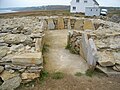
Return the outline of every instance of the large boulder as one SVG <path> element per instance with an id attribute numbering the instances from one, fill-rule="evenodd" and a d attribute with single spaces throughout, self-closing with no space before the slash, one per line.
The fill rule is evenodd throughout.
<path id="1" fill-rule="evenodd" d="M 3 82 L 4 83 L 0 86 L 0 90 L 13 90 L 20 86 L 21 81 L 22 81 L 20 77 L 18 76 L 16 76 L 14 77 Z"/>
<path id="2" fill-rule="evenodd" d="M 9 34 L 5 36 L 4 39 L 5 43 L 12 44 L 17 44 L 21 43 L 28 44 L 32 42 L 32 40 L 29 36 L 21 34 Z"/>
<path id="3" fill-rule="evenodd" d="M 99 52 L 99 56 L 98 63 L 102 66 L 114 66 L 115 64 L 115 62 L 114 57 L 112 53 L 107 51 L 102 51 L 104 52 Z"/>

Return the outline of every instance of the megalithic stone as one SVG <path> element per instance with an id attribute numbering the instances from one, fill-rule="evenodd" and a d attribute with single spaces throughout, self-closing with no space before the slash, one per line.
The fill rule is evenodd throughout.
<path id="1" fill-rule="evenodd" d="M 88 46 L 88 37 L 86 33 L 82 33 L 82 39 L 80 45 L 81 43 L 80 47 L 81 45 L 80 54 L 87 62 L 87 58 Z"/>
<path id="2" fill-rule="evenodd" d="M 58 29 L 64 29 L 64 21 L 62 17 L 58 17 Z"/>
<path id="3" fill-rule="evenodd" d="M 95 30 L 94 26 L 91 20 L 85 20 L 84 23 L 84 28 L 83 26 L 84 30 Z"/>
<path id="4" fill-rule="evenodd" d="M 80 20 L 76 20 L 74 29 L 77 30 L 83 30 L 84 20 L 82 19 Z"/>
<path id="5" fill-rule="evenodd" d="M 88 42 L 89 42 L 88 45 L 87 59 L 87 63 L 88 63 L 90 69 L 94 69 L 96 65 L 97 60 L 98 62 L 97 49 L 94 42 L 92 38 L 90 38 Z"/>
<path id="6" fill-rule="evenodd" d="M 41 24 L 40 28 L 42 29 L 40 30 L 47 30 L 48 29 L 47 24 L 47 22 L 43 19 L 41 19 L 40 24 Z"/>
<path id="7" fill-rule="evenodd" d="M 52 18 L 49 18 L 48 21 L 48 29 L 51 30 L 55 29 L 55 25 Z"/>

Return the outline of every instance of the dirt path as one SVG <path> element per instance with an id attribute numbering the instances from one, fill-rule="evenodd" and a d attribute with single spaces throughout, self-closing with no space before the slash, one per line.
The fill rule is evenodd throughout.
<path id="1" fill-rule="evenodd" d="M 44 59 L 46 63 L 45 67 L 47 71 L 51 72 L 58 71 L 63 72 L 69 74 L 75 74 L 77 72 L 85 73 L 85 72 L 88 68 L 86 63 L 85 62 L 79 55 L 71 54 L 68 49 L 67 51 L 65 48 L 67 44 L 67 34 L 68 34 L 67 30 L 55 30 L 53 31 L 46 31 L 45 42 L 46 45 L 48 45 L 48 50 L 49 50 L 48 52 L 44 54 Z"/>

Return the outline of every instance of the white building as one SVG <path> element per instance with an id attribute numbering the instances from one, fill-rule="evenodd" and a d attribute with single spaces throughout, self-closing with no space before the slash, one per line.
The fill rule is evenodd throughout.
<path id="1" fill-rule="evenodd" d="M 85 8 L 88 7 L 99 7 L 99 5 L 97 1 L 95 0 L 72 0 L 71 3 L 71 7 L 70 12 L 73 13 L 81 13 L 79 12 L 85 13 Z"/>
<path id="2" fill-rule="evenodd" d="M 86 7 L 85 10 L 85 16 L 99 16 L 101 11 L 99 7 Z"/>

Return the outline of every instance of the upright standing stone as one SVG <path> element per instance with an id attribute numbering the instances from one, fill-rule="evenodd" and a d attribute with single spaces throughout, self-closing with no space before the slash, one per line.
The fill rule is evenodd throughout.
<path id="1" fill-rule="evenodd" d="M 87 60 L 87 56 L 88 48 L 88 37 L 86 33 L 82 33 L 82 38 L 81 42 L 80 55 L 86 60 Z"/>
<path id="2" fill-rule="evenodd" d="M 84 20 L 82 19 L 80 20 L 76 20 L 74 29 L 77 30 L 83 30 Z"/>
<path id="3" fill-rule="evenodd" d="M 58 29 L 64 29 L 64 21 L 62 17 L 59 17 L 58 20 Z"/>
<path id="4" fill-rule="evenodd" d="M 97 53 L 97 49 L 94 43 L 93 39 L 90 38 L 89 40 L 88 47 L 87 58 L 87 62 L 89 66 L 90 69 L 94 69 L 96 65 L 97 60 L 98 62 Z"/>
<path id="5" fill-rule="evenodd" d="M 48 29 L 47 24 L 47 22 L 43 19 L 42 18 L 40 22 L 41 26 L 41 30 L 47 30 Z"/>
<path id="6" fill-rule="evenodd" d="M 70 17 L 68 20 L 68 30 L 72 29 L 71 28 Z"/>
<path id="7" fill-rule="evenodd" d="M 55 29 L 55 25 L 52 18 L 49 18 L 48 21 L 48 29 L 51 30 Z"/>
<path id="8" fill-rule="evenodd" d="M 95 30 L 94 26 L 91 20 L 85 20 L 84 23 L 84 30 Z"/>

